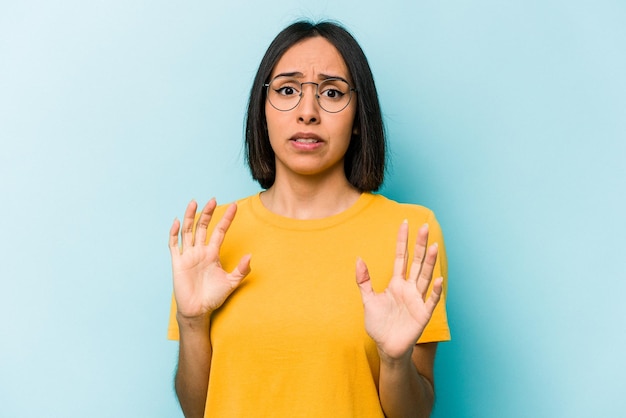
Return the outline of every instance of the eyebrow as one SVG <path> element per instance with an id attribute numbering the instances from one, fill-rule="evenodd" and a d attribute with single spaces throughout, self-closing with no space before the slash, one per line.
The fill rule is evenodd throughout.
<path id="1" fill-rule="evenodd" d="M 281 77 L 289 77 L 302 78 L 304 75 L 300 72 L 295 71 L 297 72 L 288 72 L 276 74 L 274 78 Z M 323 73 L 318 75 L 318 78 L 322 80 L 333 79 L 339 79 L 344 81 L 349 84 L 352 84 L 349 82 L 343 77 L 335 75 L 333 75 L 323 74 Z"/>

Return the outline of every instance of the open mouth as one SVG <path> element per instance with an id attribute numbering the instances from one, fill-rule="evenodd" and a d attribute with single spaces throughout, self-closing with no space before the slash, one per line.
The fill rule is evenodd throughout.
<path id="1" fill-rule="evenodd" d="M 304 144 L 313 144 L 317 143 L 322 142 L 322 140 L 317 134 L 310 132 L 298 132 L 293 135 L 290 139 L 295 142 L 297 143 Z"/>
<path id="2" fill-rule="evenodd" d="M 300 143 L 305 143 L 307 144 L 321 142 L 317 139 L 313 138 L 295 138 L 294 141 Z"/>

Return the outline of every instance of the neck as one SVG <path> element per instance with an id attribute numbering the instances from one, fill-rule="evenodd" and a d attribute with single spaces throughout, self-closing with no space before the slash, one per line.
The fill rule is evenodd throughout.
<path id="1" fill-rule="evenodd" d="M 352 206 L 359 198 L 360 192 L 351 185 L 344 176 L 341 181 L 326 179 L 315 180 L 309 179 L 291 179 L 287 181 L 277 176 L 276 182 L 271 187 L 261 194 L 261 201 L 268 210 L 279 215 L 296 219 L 318 219 L 338 214 Z"/>

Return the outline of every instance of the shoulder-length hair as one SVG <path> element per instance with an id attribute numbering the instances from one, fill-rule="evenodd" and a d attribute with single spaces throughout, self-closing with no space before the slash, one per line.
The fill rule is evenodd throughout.
<path id="1" fill-rule="evenodd" d="M 307 21 L 298 21 L 283 29 L 271 43 L 261 61 L 250 92 L 245 127 L 245 156 L 253 178 L 265 189 L 271 187 L 275 180 L 275 155 L 271 147 L 268 134 L 265 110 L 266 90 L 263 85 L 269 82 L 269 78 L 277 62 L 290 47 L 306 39 L 318 36 L 325 38 L 335 47 L 344 59 L 356 90 L 357 107 L 352 138 L 344 159 L 344 168 L 347 179 L 355 188 L 362 192 L 377 191 L 383 183 L 386 159 L 386 145 L 385 132 L 377 93 L 372 73 L 366 57 L 358 43 L 350 33 L 337 23 L 326 21 L 315 23 Z"/>

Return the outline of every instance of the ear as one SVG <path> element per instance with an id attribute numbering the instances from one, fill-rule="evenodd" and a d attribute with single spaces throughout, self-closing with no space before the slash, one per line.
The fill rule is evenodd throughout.
<path id="1" fill-rule="evenodd" d="M 355 124 L 353 128 L 353 132 L 352 130 L 353 135 L 355 135 L 355 136 L 360 134 L 360 130 L 358 125 Z"/>

